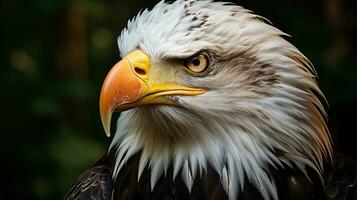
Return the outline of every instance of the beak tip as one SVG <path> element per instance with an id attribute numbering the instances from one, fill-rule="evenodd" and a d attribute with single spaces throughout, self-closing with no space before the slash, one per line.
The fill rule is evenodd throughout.
<path id="1" fill-rule="evenodd" d="M 110 137 L 111 133 L 110 129 L 111 127 L 111 120 L 112 114 L 111 114 L 112 112 L 110 111 L 108 112 L 101 112 L 101 119 L 102 125 L 104 129 L 104 131 L 107 137 Z"/>
<path id="2" fill-rule="evenodd" d="M 105 133 L 108 138 L 111 136 L 110 130 L 106 130 Z"/>
<path id="3" fill-rule="evenodd" d="M 103 126 L 106 136 L 109 137 L 111 136 L 110 127 L 110 121 L 108 125 L 108 123 L 104 124 L 103 122 Z"/>

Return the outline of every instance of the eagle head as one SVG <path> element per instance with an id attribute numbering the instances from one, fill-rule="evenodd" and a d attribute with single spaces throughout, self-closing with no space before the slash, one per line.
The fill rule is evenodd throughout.
<path id="1" fill-rule="evenodd" d="M 138 178 L 147 166 L 151 171 L 151 187 L 155 186 L 156 181 L 165 174 L 169 166 L 173 167 L 173 178 L 180 174 L 189 191 L 196 177 L 204 173 L 209 164 L 220 176 L 222 184 L 230 198 L 234 200 L 239 188 L 243 188 L 245 177 L 258 189 L 264 198 L 277 197 L 274 182 L 265 169 L 269 166 L 292 165 L 304 172 L 306 165 L 320 173 L 324 159 L 331 157 L 331 146 L 329 133 L 325 123 L 326 115 L 321 101 L 323 95 L 317 84 L 315 71 L 308 59 L 295 47 L 284 39 L 285 34 L 271 25 L 263 18 L 237 5 L 209 0 L 195 1 L 180 0 L 172 3 L 159 2 L 152 10 L 145 10 L 130 20 L 118 39 L 118 45 L 123 59 L 114 66 L 105 79 L 100 96 L 100 114 L 105 131 L 109 137 L 112 112 L 121 111 L 114 137 L 110 149 L 116 151 L 115 177 L 130 157 L 141 151 L 138 173 Z"/>

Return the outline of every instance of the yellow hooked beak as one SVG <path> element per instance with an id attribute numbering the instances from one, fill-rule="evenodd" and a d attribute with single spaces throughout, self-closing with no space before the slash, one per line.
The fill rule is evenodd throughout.
<path id="1" fill-rule="evenodd" d="M 192 88 L 162 81 L 163 80 L 167 80 L 164 73 L 149 78 L 151 65 L 149 56 L 142 51 L 136 50 L 127 55 L 124 59 L 115 64 L 108 74 L 103 84 L 100 96 L 100 111 L 101 119 L 105 132 L 108 137 L 110 136 L 110 129 L 112 113 L 116 111 L 124 111 L 141 105 L 150 104 L 174 104 L 174 102 L 166 97 L 172 95 L 197 95 L 205 93 L 205 90 L 200 88 Z"/>

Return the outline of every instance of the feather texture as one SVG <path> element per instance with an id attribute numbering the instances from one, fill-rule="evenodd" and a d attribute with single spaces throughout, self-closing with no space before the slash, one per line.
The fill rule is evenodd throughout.
<path id="1" fill-rule="evenodd" d="M 113 151 L 110 154 L 106 155 L 91 168 L 83 173 L 76 181 L 65 198 L 67 200 L 87 199 L 100 200 L 111 199 L 115 200 L 120 199 L 200 199 L 221 200 L 230 198 L 223 188 L 226 187 L 223 183 L 229 183 L 228 179 L 235 180 L 228 176 L 228 171 L 225 166 L 220 177 L 214 168 L 208 165 L 206 171 L 202 172 L 202 176 L 198 176 L 194 179 L 191 191 L 186 185 L 183 177 L 179 176 L 173 180 L 173 169 L 171 165 L 167 171 L 167 175 L 160 177 L 153 189 L 151 189 L 151 173 L 147 166 L 143 171 L 141 179 L 137 182 L 137 169 L 143 152 L 139 152 L 130 158 L 119 173 L 120 178 L 112 182 L 111 177 L 114 166 L 115 155 Z M 323 187 L 316 171 L 308 167 L 306 168 L 307 176 L 300 171 L 284 164 L 276 168 L 271 167 L 266 170 L 273 178 L 277 193 L 279 199 L 299 200 L 320 199 L 354 200 L 356 196 L 356 185 L 357 163 L 342 155 L 337 153 L 334 162 L 325 164 L 325 192 Z M 263 197 L 254 186 L 248 181 L 246 176 L 244 184 L 241 188 L 237 189 L 233 188 L 237 192 L 236 197 L 240 200 L 261 200 Z"/>
<path id="2" fill-rule="evenodd" d="M 179 107 L 156 105 L 136 108 L 122 113 L 118 120 L 117 130 L 110 148 L 117 152 L 114 173 L 114 180 L 128 160 L 139 151 L 143 151 L 137 173 L 139 181 L 146 166 L 151 170 L 151 189 L 153 190 L 160 177 L 165 176 L 169 165 L 173 165 L 173 180 L 179 174 L 190 192 L 196 179 L 211 166 L 218 174 L 221 182 L 230 199 L 235 199 L 248 180 L 250 184 L 257 188 L 264 199 L 278 199 L 275 181 L 267 171 L 269 167 L 293 166 L 308 177 L 307 166 L 321 175 L 324 161 L 332 158 L 330 137 L 326 124 L 326 114 L 320 99 L 324 98 L 316 82 L 316 73 L 311 63 L 299 50 L 283 38 L 286 34 L 267 23 L 265 19 L 239 6 L 207 0 L 197 1 L 187 1 L 179 0 L 172 3 L 159 2 L 152 10 L 145 10 L 128 22 L 127 28 L 123 30 L 117 41 L 122 57 L 136 49 L 141 49 L 150 56 L 153 66 L 164 63 L 168 63 L 171 58 L 182 58 L 189 57 L 200 51 L 209 52 L 213 64 L 211 72 L 203 77 L 194 77 L 183 73 L 177 75 L 182 85 L 207 88 L 208 92 L 198 96 L 174 96 Z"/>

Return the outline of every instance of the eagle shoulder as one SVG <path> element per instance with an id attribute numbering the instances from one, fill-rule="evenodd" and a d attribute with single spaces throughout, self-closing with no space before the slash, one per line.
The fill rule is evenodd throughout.
<path id="1" fill-rule="evenodd" d="M 111 199 L 112 195 L 112 174 L 105 164 L 92 167 L 79 176 L 64 199 L 67 200 L 107 200 Z"/>
<path id="2" fill-rule="evenodd" d="M 357 162 L 339 153 L 335 153 L 334 157 L 333 164 L 326 167 L 324 179 L 325 179 L 325 188 L 328 199 L 333 200 L 353 200 L 357 199 Z"/>

